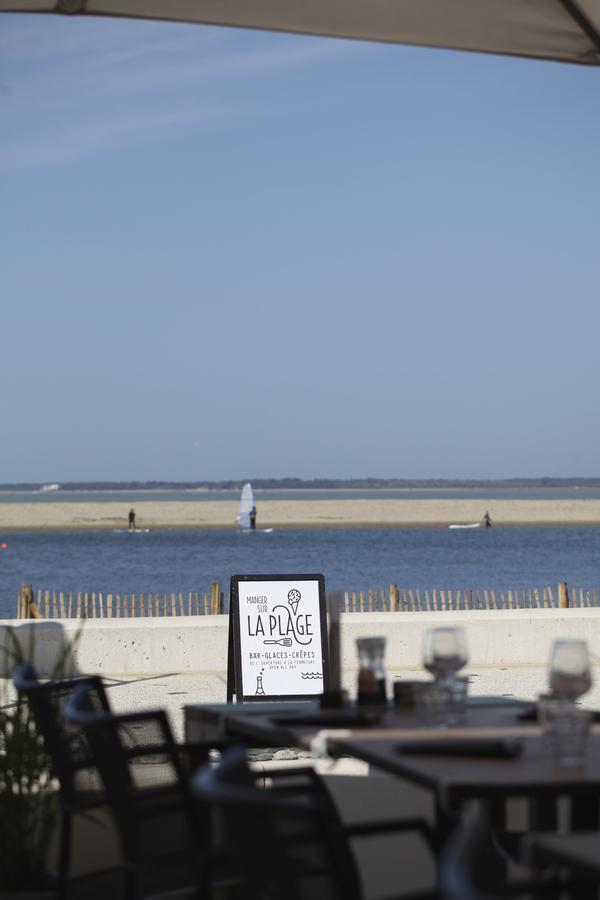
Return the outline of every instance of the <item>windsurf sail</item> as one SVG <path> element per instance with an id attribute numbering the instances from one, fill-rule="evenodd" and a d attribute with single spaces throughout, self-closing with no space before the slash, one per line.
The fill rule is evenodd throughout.
<path id="1" fill-rule="evenodd" d="M 251 484 L 246 482 L 243 487 L 240 501 L 239 512 L 236 520 L 239 527 L 247 529 L 250 529 L 250 512 L 254 506 L 254 497 Z"/>

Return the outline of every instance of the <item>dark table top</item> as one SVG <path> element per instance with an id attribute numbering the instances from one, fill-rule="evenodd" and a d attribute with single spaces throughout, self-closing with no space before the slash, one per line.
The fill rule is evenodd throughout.
<path id="1" fill-rule="evenodd" d="M 493 805 L 495 822 L 501 827 L 508 797 L 522 796 L 528 800 L 536 830 L 548 830 L 556 828 L 556 804 L 559 796 L 569 796 L 571 804 L 572 829 L 582 831 L 597 827 L 597 792 L 600 787 L 600 725 L 593 726 L 585 766 L 560 768 L 547 751 L 530 702 L 496 697 L 480 697 L 469 700 L 464 723 L 459 727 L 443 728 L 425 725 L 413 709 L 349 707 L 343 710 L 321 710 L 317 702 L 290 703 L 217 704 L 185 707 L 186 737 L 190 741 L 215 738 L 245 743 L 249 747 L 301 747 L 309 750 L 318 733 L 332 757 L 352 757 L 365 761 L 371 766 L 429 789 L 435 796 L 440 834 L 463 802 L 475 797 Z M 477 755 L 465 743 L 474 739 L 484 741 L 518 741 L 520 752 L 512 758 Z M 410 752 L 410 743 L 420 741 L 435 742 L 435 752 Z M 463 742 L 460 753 L 439 752 L 440 743 L 449 740 Z"/>
<path id="2" fill-rule="evenodd" d="M 319 731 L 327 730 L 329 752 L 335 756 L 353 756 L 379 768 L 432 789 L 478 795 L 484 785 L 487 792 L 529 793 L 548 789 L 600 787 L 600 734 L 596 725 L 590 739 L 589 750 L 585 765 L 580 768 L 560 768 L 545 750 L 536 721 L 527 716 L 531 703 L 491 697 L 473 699 L 468 705 L 464 725 L 452 728 L 426 727 L 412 709 L 353 707 L 340 710 L 321 710 L 317 702 L 283 703 L 219 704 L 186 707 L 186 730 L 188 739 L 215 737 L 242 741 L 252 746 L 297 746 L 307 748 Z M 514 758 L 483 757 L 475 755 L 427 754 L 406 752 L 410 740 L 462 740 L 471 738 L 517 740 L 523 750 Z"/>
<path id="3" fill-rule="evenodd" d="M 571 804 L 571 828 L 581 831 L 597 827 L 597 792 L 600 787 L 600 725 L 593 726 L 585 766 L 560 768 L 544 746 L 532 703 L 499 697 L 479 697 L 469 699 L 464 723 L 457 727 L 426 726 L 413 709 L 352 707 L 341 710 L 321 710 L 317 701 L 294 703 L 213 704 L 185 707 L 186 737 L 190 741 L 214 738 L 242 742 L 251 747 L 301 747 L 309 750 L 320 731 L 321 743 L 333 757 L 355 757 L 378 769 L 428 789 L 435 795 L 437 814 L 436 822 L 440 835 L 445 833 L 460 805 L 473 797 L 492 805 L 496 827 L 503 827 L 507 798 L 519 796 L 527 799 L 535 829 L 555 830 L 557 802 L 560 796 L 568 796 Z M 520 752 L 513 757 L 475 755 L 468 741 L 483 741 L 518 742 Z M 435 743 L 435 753 L 428 753 L 413 745 L 414 752 L 410 752 L 410 743 L 420 741 Z M 443 741 L 464 742 L 459 753 L 448 753 Z"/>
<path id="4" fill-rule="evenodd" d="M 595 832 L 543 837 L 535 836 L 528 843 L 527 849 L 533 862 L 540 865 L 556 864 L 565 865 L 572 869 L 574 873 L 600 880 L 600 832 Z"/>
<path id="5" fill-rule="evenodd" d="M 186 734 L 187 740 L 211 738 L 241 740 L 254 746 L 293 746 L 308 747 L 317 733 L 325 729 L 329 731 L 350 731 L 352 737 L 377 736 L 408 730 L 423 730 L 423 723 L 412 708 L 398 709 L 390 704 L 384 708 L 351 706 L 340 710 L 321 710 L 317 701 L 296 703 L 266 703 L 191 705 L 185 707 Z M 519 717 L 531 709 L 531 703 L 498 697 L 478 697 L 469 701 L 464 728 L 495 727 L 506 728 L 518 726 L 525 729 L 535 727 L 535 723 L 522 723 Z"/>
<path id="6" fill-rule="evenodd" d="M 391 774 L 402 777 L 435 791 L 449 800 L 472 797 L 516 795 L 531 796 L 538 794 L 587 792 L 600 786 L 600 733 L 591 734 L 585 763 L 580 767 L 560 767 L 546 750 L 537 726 L 500 727 L 496 724 L 490 728 L 452 729 L 455 740 L 482 738 L 515 738 L 521 745 L 522 751 L 514 758 L 501 758 L 473 755 L 427 754 L 410 752 L 410 742 L 426 736 L 416 732 L 411 736 L 397 732 L 393 734 L 329 739 L 328 746 L 333 755 L 350 755 Z M 445 733 L 427 731 L 426 738 L 452 739 L 449 728 Z"/>
<path id="7" fill-rule="evenodd" d="M 299 702 L 259 702 L 244 704 L 189 704 L 184 706 L 184 719 L 186 740 L 201 740 L 214 738 L 220 740 L 230 738 L 234 741 L 237 733 L 230 731 L 230 721 L 234 719 L 255 720 L 269 722 L 270 716 L 301 711 L 311 712 L 319 710 L 318 701 L 301 701 Z M 258 730 L 257 740 L 260 745 L 264 726 Z M 277 730 L 275 726 L 270 726 L 276 738 Z M 289 746 L 291 741 L 287 741 L 280 746 Z M 269 746 L 276 746 L 278 742 L 274 740 Z"/>

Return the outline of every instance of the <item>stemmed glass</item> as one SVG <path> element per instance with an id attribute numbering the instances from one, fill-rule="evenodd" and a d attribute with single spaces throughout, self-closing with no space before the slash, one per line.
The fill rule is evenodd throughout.
<path id="1" fill-rule="evenodd" d="M 549 668 L 549 680 L 550 694 L 540 697 L 538 713 L 546 745 L 560 766 L 580 766 L 585 762 L 590 719 L 590 712 L 577 708 L 576 699 L 590 689 L 592 680 L 589 654 L 586 641 L 577 639 L 559 639 L 554 642 L 551 653 Z"/>
<path id="2" fill-rule="evenodd" d="M 453 677 L 466 663 L 468 659 L 466 635 L 464 629 L 460 627 L 437 627 L 427 631 L 424 637 L 423 652 L 423 665 L 433 676 L 436 682 L 447 684 L 451 682 Z"/>
<path id="3" fill-rule="evenodd" d="M 574 639 L 559 639 L 554 642 L 551 653 L 549 673 L 549 684 L 552 695 L 558 699 L 574 701 L 589 690 L 592 682 L 590 660 L 587 644 L 584 640 Z"/>

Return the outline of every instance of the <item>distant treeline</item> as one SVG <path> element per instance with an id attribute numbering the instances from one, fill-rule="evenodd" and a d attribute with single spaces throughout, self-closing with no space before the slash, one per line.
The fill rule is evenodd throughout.
<path id="1" fill-rule="evenodd" d="M 479 479 L 439 479 L 361 478 L 333 479 L 323 478 L 307 479 L 291 478 L 249 478 L 237 480 L 190 482 L 186 481 L 106 481 L 60 482 L 60 491 L 121 491 L 186 490 L 199 489 L 219 491 L 226 490 L 240 490 L 246 481 L 250 481 L 256 490 L 325 489 L 380 489 L 401 488 L 408 489 L 471 488 L 531 488 L 600 487 L 600 477 L 564 478 L 545 477 L 539 478 Z M 33 491 L 41 489 L 45 483 L 0 483 L 0 491 Z"/>

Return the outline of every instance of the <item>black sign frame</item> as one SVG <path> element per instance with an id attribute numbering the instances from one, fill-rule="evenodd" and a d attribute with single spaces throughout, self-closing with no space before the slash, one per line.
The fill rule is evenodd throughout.
<path id="1" fill-rule="evenodd" d="M 244 694 L 243 675 L 241 656 L 241 648 L 239 590 L 240 583 L 257 582 L 273 582 L 290 581 L 299 583 L 309 581 L 318 583 L 319 607 L 320 646 L 323 674 L 323 691 L 328 691 L 330 678 L 329 667 L 329 650 L 325 583 L 323 574 L 290 573 L 292 574 L 252 574 L 231 576 L 230 589 L 229 630 L 227 676 L 227 702 L 232 702 L 234 693 L 239 703 L 316 700 L 320 694 L 270 694 L 266 695 Z"/>

